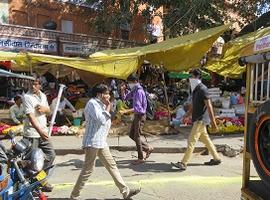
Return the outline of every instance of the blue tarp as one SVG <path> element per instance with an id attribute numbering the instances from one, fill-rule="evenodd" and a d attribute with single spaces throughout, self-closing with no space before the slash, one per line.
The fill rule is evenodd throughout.
<path id="1" fill-rule="evenodd" d="M 8 71 L 1 69 L 0 70 L 0 77 L 11 77 L 16 78 L 27 79 L 34 80 L 35 78 L 33 77 L 20 74 L 18 74 Z"/>

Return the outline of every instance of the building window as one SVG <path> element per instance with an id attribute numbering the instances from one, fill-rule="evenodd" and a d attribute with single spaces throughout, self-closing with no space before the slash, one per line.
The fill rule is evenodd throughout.
<path id="1" fill-rule="evenodd" d="M 121 30 L 121 38 L 124 40 L 129 40 L 129 35 L 130 31 L 128 30 Z"/>
<path id="2" fill-rule="evenodd" d="M 13 10 L 12 12 L 12 16 L 11 16 L 13 23 L 13 24 L 18 25 L 24 26 L 28 26 L 28 16 L 26 12 L 21 11 L 17 10 Z"/>
<path id="3" fill-rule="evenodd" d="M 126 21 L 127 22 L 122 22 L 120 25 L 121 34 L 121 38 L 125 40 L 129 40 L 130 28 L 130 24 Z"/>
<path id="4" fill-rule="evenodd" d="M 67 20 L 62 20 L 61 22 L 62 32 L 69 33 L 73 33 L 73 21 Z"/>
<path id="5" fill-rule="evenodd" d="M 50 18 L 50 17 L 45 15 L 37 14 L 37 27 L 40 28 L 44 28 L 44 24 L 51 19 Z"/>

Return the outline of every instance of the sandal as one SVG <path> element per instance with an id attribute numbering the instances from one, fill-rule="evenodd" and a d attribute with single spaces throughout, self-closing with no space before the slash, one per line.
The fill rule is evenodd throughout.
<path id="1" fill-rule="evenodd" d="M 148 159 L 152 152 L 153 152 L 154 148 L 153 147 L 149 147 L 149 149 L 146 153 L 145 159 L 144 160 Z"/>
<path id="2" fill-rule="evenodd" d="M 140 159 L 136 160 L 131 163 L 134 165 L 139 165 L 145 163 L 145 161 Z"/>

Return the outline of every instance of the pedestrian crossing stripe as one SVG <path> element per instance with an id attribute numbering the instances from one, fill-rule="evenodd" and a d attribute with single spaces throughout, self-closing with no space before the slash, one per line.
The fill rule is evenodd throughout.
<path id="1" fill-rule="evenodd" d="M 134 185 L 145 186 L 149 185 L 153 186 L 153 184 L 161 184 L 174 183 L 192 184 L 193 187 L 197 185 L 198 186 L 202 186 L 200 185 L 207 186 L 222 186 L 232 184 L 241 184 L 242 178 L 242 176 L 228 177 L 223 177 L 215 176 L 211 177 L 199 176 L 180 176 L 178 177 L 166 177 L 152 178 L 143 179 L 136 181 L 125 181 L 127 185 Z M 114 185 L 114 180 L 96 181 L 90 180 L 92 181 L 88 181 L 85 185 L 92 186 L 109 186 Z M 62 189 L 69 188 L 74 186 L 74 183 L 58 183 L 52 185 L 57 189 Z M 252 180 L 259 180 L 259 177 L 253 177 Z"/>

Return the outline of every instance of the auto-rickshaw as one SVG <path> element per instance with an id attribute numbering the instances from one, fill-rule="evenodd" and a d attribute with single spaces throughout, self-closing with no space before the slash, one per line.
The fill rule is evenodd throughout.
<path id="1" fill-rule="evenodd" d="M 258 39 L 254 42 L 253 53 L 252 55 L 242 57 L 238 60 L 240 65 L 246 65 L 246 96 L 245 131 L 244 142 L 242 183 L 241 198 L 245 200 L 266 200 L 270 199 L 270 35 Z M 250 176 L 251 160 L 258 174 L 259 178 L 254 178 Z"/>

